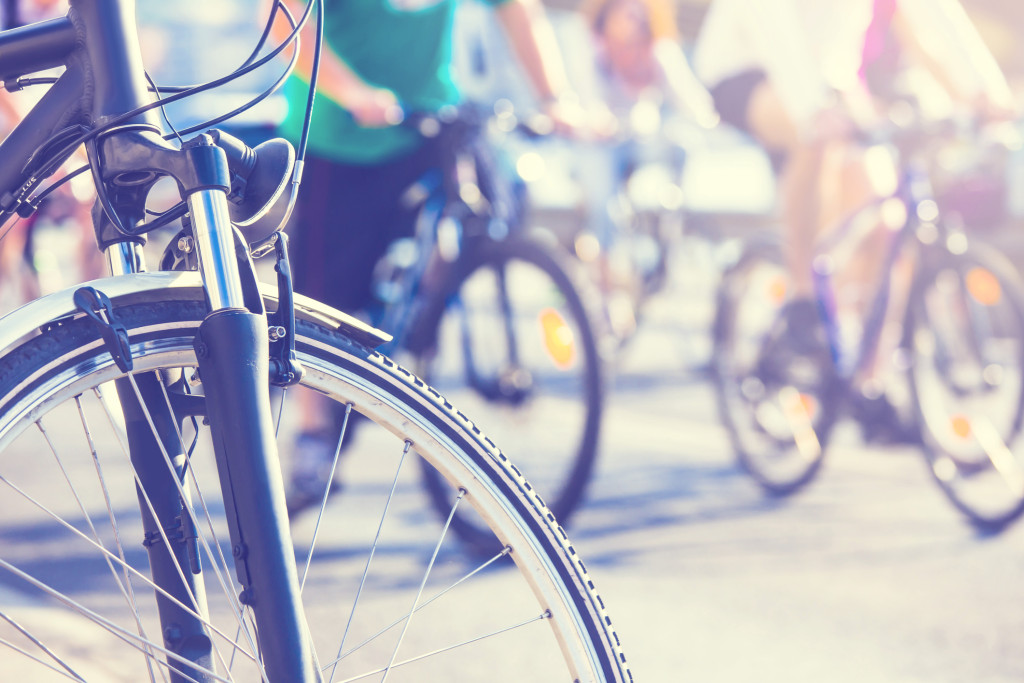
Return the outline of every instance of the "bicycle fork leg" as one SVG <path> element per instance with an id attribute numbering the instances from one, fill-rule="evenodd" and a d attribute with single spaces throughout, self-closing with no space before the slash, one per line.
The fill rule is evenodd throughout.
<path id="1" fill-rule="evenodd" d="M 253 607 L 259 632 L 276 636 L 261 639 L 261 648 L 270 681 L 316 681 L 316 676 L 298 589 L 298 577 L 285 508 L 285 498 L 269 400 L 269 345 L 265 317 L 244 311 L 226 310 L 213 313 L 202 323 L 195 343 L 206 397 L 207 408 L 231 535 L 237 575 L 243 586 L 242 602 Z"/>
<path id="2" fill-rule="evenodd" d="M 233 548 L 237 576 L 243 587 L 241 601 L 253 608 L 258 632 L 263 635 L 259 645 L 269 682 L 310 683 L 319 680 L 299 592 L 298 575 L 286 512 L 285 496 L 269 397 L 269 342 L 266 315 L 249 312 L 244 308 L 231 224 L 227 219 L 227 203 L 223 190 L 201 190 L 188 197 L 201 267 L 213 311 L 201 324 L 195 344 Z"/>
<path id="3" fill-rule="evenodd" d="M 187 465 L 172 413 L 164 397 L 161 379 L 154 372 L 116 381 L 116 386 L 126 424 L 131 459 L 139 480 L 137 488 L 153 582 L 170 596 L 157 592 L 157 602 L 164 644 L 167 650 L 206 670 L 213 670 L 211 642 L 200 617 L 206 617 L 207 608 L 204 584 L 198 578 L 198 553 L 188 548 L 192 525 L 190 500 L 183 497 L 175 477 L 182 482 Z M 199 670 L 189 667 L 177 659 L 167 658 L 172 682 L 196 681 L 202 683 L 213 680 Z M 168 466 L 164 453 L 172 460 L 174 473 Z M 179 605 L 191 608 L 190 612 Z"/>

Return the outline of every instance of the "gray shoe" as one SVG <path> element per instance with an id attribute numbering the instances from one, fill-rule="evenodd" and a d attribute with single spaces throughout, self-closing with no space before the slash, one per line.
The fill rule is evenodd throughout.
<path id="1" fill-rule="evenodd" d="M 304 433 L 299 435 L 292 451 L 292 465 L 291 478 L 286 494 L 287 510 L 290 517 L 294 517 L 306 510 L 321 504 L 326 494 L 335 493 L 341 490 L 341 484 L 333 479 L 328 482 L 335 453 L 336 444 L 331 439 L 315 434 Z"/>

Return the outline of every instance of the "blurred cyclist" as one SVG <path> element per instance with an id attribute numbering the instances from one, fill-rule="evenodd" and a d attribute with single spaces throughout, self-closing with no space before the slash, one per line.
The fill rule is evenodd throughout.
<path id="1" fill-rule="evenodd" d="M 869 127 L 878 115 L 876 96 L 897 78 L 897 68 L 910 59 L 925 67 L 951 99 L 985 113 L 1012 111 L 1012 100 L 1006 81 L 956 0 L 714 0 L 706 17 L 694 57 L 695 71 L 708 86 L 722 120 L 752 135 L 768 151 L 779 171 L 779 194 L 786 262 L 792 284 L 791 300 L 784 311 L 785 334 L 796 349 L 820 344 L 817 306 L 814 302 L 811 262 L 815 237 L 822 226 L 828 226 L 872 197 L 883 196 L 892 190 L 896 175 L 890 159 L 881 159 L 854 142 L 856 127 Z M 873 421 L 893 418 L 873 378 L 863 378 L 864 410 Z M 860 286 L 873 280 L 864 272 L 856 274 Z"/>
<path id="2" fill-rule="evenodd" d="M 678 37 L 671 5 L 665 0 L 587 0 L 580 10 L 588 17 L 595 41 L 597 68 L 600 74 L 604 104 L 620 118 L 626 118 L 634 104 L 645 98 L 652 98 L 671 107 L 704 126 L 713 126 L 718 120 L 710 95 L 693 73 L 683 53 Z"/>
<path id="3" fill-rule="evenodd" d="M 581 256 L 598 251 L 599 282 L 606 296 L 606 313 L 613 331 L 620 337 L 632 332 L 635 325 L 630 296 L 616 290 L 621 285 L 631 285 L 611 262 L 618 231 L 613 215 L 616 211 L 611 205 L 640 160 L 640 146 L 671 168 L 672 174 L 681 175 L 683 150 L 665 135 L 663 127 L 667 120 L 680 117 L 708 129 L 719 121 L 710 95 L 691 70 L 678 39 L 674 13 L 668 0 L 589 0 L 580 7 L 588 22 L 593 36 L 599 105 L 606 109 L 606 117 L 595 121 L 595 136 L 615 142 L 611 146 L 600 144 L 581 151 L 586 157 L 579 170 L 588 201 L 589 231 L 597 241 L 598 248 L 577 242 Z"/>
<path id="4" fill-rule="evenodd" d="M 326 0 L 325 42 L 304 178 L 291 231 L 294 236 L 295 290 L 347 311 L 359 311 L 371 303 L 372 270 L 392 240 L 413 234 L 417 208 L 400 201 L 407 188 L 428 170 L 439 166 L 438 150 L 414 131 L 399 126 L 405 111 L 434 111 L 458 101 L 459 93 L 451 78 L 452 28 L 457 0 Z M 487 0 L 494 8 L 513 48 L 545 111 L 560 125 L 571 125 L 571 111 L 562 61 L 552 30 L 538 0 Z M 335 448 L 337 424 L 318 404 L 305 408 L 294 458 L 289 506 L 294 513 L 319 501 Z M 307 50 L 298 65 L 299 76 L 286 84 L 289 112 L 281 130 L 286 137 L 297 141 L 303 118 L 313 55 Z"/>

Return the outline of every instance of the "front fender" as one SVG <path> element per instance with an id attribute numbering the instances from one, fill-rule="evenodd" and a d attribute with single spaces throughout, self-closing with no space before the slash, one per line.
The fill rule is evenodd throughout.
<path id="1" fill-rule="evenodd" d="M 59 320 L 81 315 L 73 301 L 73 293 L 81 287 L 88 285 L 106 294 L 117 307 L 118 303 L 176 300 L 206 300 L 199 272 L 143 273 L 104 278 L 73 286 L 33 301 L 0 318 L 0 356 L 26 338 L 37 334 L 41 328 Z M 295 295 L 295 314 L 297 319 L 313 321 L 328 325 L 362 345 L 375 348 L 391 340 L 389 335 L 366 324 L 349 315 L 301 295 Z M 259 287 L 267 311 L 277 309 L 277 285 L 260 282 Z"/>

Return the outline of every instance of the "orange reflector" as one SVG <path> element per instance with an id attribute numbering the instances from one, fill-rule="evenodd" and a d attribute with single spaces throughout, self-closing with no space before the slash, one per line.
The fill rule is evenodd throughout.
<path id="1" fill-rule="evenodd" d="M 999 281 L 989 270 L 979 267 L 975 267 L 968 272 L 965 279 L 967 289 L 973 299 L 984 306 L 994 306 L 1000 302 L 1002 293 Z"/>
<path id="2" fill-rule="evenodd" d="M 550 307 L 540 311 L 539 317 L 545 349 L 555 365 L 561 369 L 568 369 L 572 364 L 575 358 L 575 342 L 573 332 L 560 313 Z"/>
<path id="3" fill-rule="evenodd" d="M 813 421 L 816 414 L 816 401 L 813 396 L 806 394 L 800 394 L 800 401 L 803 407 L 803 410 L 808 419 Z"/>
<path id="4" fill-rule="evenodd" d="M 950 417 L 950 425 L 954 434 L 961 439 L 967 439 L 971 434 L 972 430 L 970 421 L 965 415 L 955 415 Z"/>
<path id="5" fill-rule="evenodd" d="M 770 282 L 768 289 L 769 298 L 775 303 L 781 305 L 786 298 L 787 286 L 785 279 L 781 277 L 776 277 Z"/>

